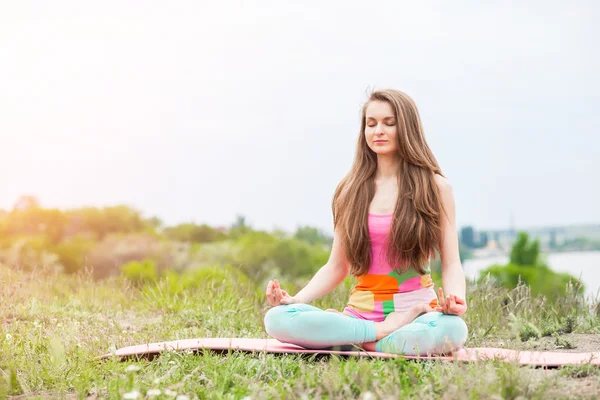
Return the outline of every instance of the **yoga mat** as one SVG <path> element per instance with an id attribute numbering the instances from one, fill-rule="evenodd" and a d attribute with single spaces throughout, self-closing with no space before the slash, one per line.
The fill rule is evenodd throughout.
<path id="1" fill-rule="evenodd" d="M 124 358 L 138 356 L 143 357 L 154 356 L 166 351 L 184 351 L 188 350 L 199 351 L 203 349 L 209 349 L 218 351 L 237 350 L 249 352 L 265 352 L 281 354 L 333 354 L 350 356 L 388 358 L 403 357 L 409 359 L 426 359 L 449 360 L 464 362 L 469 362 L 492 359 L 497 359 L 508 362 L 514 362 L 524 365 L 552 367 L 574 364 L 585 364 L 600 365 L 600 352 L 573 353 L 555 352 L 521 351 L 497 348 L 465 348 L 445 356 L 407 356 L 376 352 L 370 352 L 358 350 L 352 351 L 328 350 L 310 350 L 294 345 L 280 342 L 275 339 L 233 338 L 198 338 L 165 342 L 144 344 L 126 347 L 117 350 L 113 356 Z M 109 353 L 98 358 L 104 359 L 109 358 L 114 354 Z"/>

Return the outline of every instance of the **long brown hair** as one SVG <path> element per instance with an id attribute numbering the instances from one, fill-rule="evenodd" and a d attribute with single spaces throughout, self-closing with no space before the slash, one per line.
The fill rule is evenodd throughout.
<path id="1" fill-rule="evenodd" d="M 387 239 L 387 255 L 389 264 L 399 273 L 403 273 L 412 268 L 420 274 L 425 274 L 429 258 L 435 252 L 440 250 L 442 240 L 441 223 L 441 216 L 443 209 L 441 197 L 433 174 L 443 175 L 437 162 L 425 139 L 419 113 L 413 100 L 405 93 L 395 90 L 377 90 L 372 93 L 362 108 L 361 124 L 354 161 L 350 170 L 336 188 L 332 204 L 334 227 L 340 235 L 350 266 L 350 273 L 355 276 L 366 274 L 370 265 L 370 240 L 368 228 L 368 210 L 375 193 L 375 175 L 377 168 L 377 155 L 369 148 L 365 138 L 366 108 L 371 101 L 384 101 L 390 104 L 396 116 L 398 152 L 400 160 L 398 178 L 399 190 L 392 223 Z"/>

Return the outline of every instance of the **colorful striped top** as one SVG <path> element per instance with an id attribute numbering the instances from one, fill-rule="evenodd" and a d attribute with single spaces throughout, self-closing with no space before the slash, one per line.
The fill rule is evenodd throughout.
<path id="1" fill-rule="evenodd" d="M 415 303 L 426 303 L 433 307 L 437 305 L 437 298 L 428 266 L 426 275 L 420 275 L 412 269 L 401 275 L 395 272 L 387 261 L 385 241 L 391 225 L 393 214 L 368 214 L 368 224 L 371 241 L 371 264 L 367 274 L 357 277 L 358 282 L 351 291 L 348 304 L 343 313 L 362 319 L 377 321 L 383 321 L 390 312 L 405 312 Z"/>

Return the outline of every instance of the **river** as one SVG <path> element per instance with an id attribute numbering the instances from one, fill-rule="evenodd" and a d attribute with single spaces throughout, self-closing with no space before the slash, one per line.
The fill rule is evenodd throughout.
<path id="1" fill-rule="evenodd" d="M 600 251 L 584 251 L 580 252 L 565 252 L 544 254 L 544 258 L 547 265 L 553 270 L 557 272 L 565 272 L 582 279 L 585 286 L 585 291 L 586 297 L 593 296 L 598 296 L 600 299 Z M 477 258 L 469 259 L 463 262 L 463 268 L 466 276 L 473 278 L 477 278 L 480 271 L 494 264 L 505 264 L 509 261 L 509 256 L 497 256 L 486 258 Z"/>

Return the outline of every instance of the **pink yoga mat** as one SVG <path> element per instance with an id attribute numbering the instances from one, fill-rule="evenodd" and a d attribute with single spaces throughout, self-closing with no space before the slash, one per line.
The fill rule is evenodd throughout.
<path id="1" fill-rule="evenodd" d="M 600 365 L 600 352 L 577 353 L 520 351 L 496 348 L 468 348 L 457 351 L 451 356 L 404 356 L 377 352 L 353 351 L 309 350 L 298 346 L 279 342 L 273 339 L 231 338 L 198 338 L 157 343 L 153 343 L 126 347 L 117 350 L 114 355 L 118 357 L 145 356 L 153 356 L 165 351 L 177 351 L 211 349 L 221 351 L 230 349 L 251 352 L 255 351 L 284 354 L 294 354 L 298 353 L 313 354 L 334 354 L 350 356 L 389 358 L 402 357 L 410 359 L 427 359 L 450 360 L 466 362 L 490 359 L 497 359 L 508 362 L 515 362 L 524 365 L 555 367 L 571 364 L 587 364 Z M 102 358 L 109 358 L 114 354 L 105 354 Z"/>

